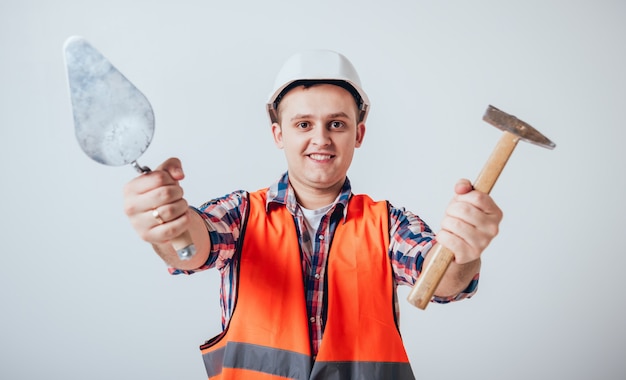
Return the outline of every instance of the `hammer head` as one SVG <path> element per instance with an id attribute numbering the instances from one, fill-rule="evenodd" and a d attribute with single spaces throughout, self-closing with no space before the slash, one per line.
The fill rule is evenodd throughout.
<path id="1" fill-rule="evenodd" d="M 528 124 L 512 115 L 510 115 L 490 105 L 489 105 L 483 117 L 483 120 L 504 131 L 511 133 L 528 142 L 550 149 L 555 148 L 556 144 L 550 140 Z"/>

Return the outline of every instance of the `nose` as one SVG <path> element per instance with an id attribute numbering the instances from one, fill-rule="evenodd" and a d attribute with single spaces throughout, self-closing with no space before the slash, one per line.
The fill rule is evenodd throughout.
<path id="1" fill-rule="evenodd" d="M 330 131 L 326 128 L 323 126 L 316 127 L 313 130 L 313 136 L 311 140 L 314 145 L 321 146 L 327 146 L 331 144 Z"/>

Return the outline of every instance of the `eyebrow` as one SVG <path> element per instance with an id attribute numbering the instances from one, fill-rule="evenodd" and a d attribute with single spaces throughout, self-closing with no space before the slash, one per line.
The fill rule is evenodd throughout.
<path id="1" fill-rule="evenodd" d="M 324 116 L 327 118 L 349 118 L 348 114 L 344 112 L 336 112 L 338 113 L 334 113 Z M 311 114 L 296 114 L 295 116 L 291 118 L 291 121 L 302 119 L 312 118 L 314 116 Z"/>

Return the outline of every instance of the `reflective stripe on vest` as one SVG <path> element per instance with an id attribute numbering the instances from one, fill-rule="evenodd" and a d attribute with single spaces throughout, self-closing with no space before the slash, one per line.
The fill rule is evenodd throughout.
<path id="1" fill-rule="evenodd" d="M 253 371 L 257 373 L 263 373 L 291 379 L 308 379 L 311 368 L 311 359 L 309 355 L 305 355 L 289 351 L 238 342 L 228 342 L 227 346 L 213 351 L 209 354 L 202 354 L 209 379 L 226 378 L 218 376 L 222 374 L 223 368 Z M 238 376 L 235 378 L 242 378 Z"/>
<path id="2" fill-rule="evenodd" d="M 305 302 L 301 258 L 293 217 L 284 206 L 272 207 L 267 213 L 265 207 L 265 190 L 250 193 L 249 210 L 242 247 L 239 251 L 239 270 L 236 303 L 231 319 L 225 331 L 201 347 L 209 379 L 328 379 L 332 380 L 371 379 L 414 379 L 395 320 L 393 274 L 387 251 L 389 243 L 388 230 L 388 211 L 386 202 L 374 202 L 367 196 L 355 195 L 350 199 L 345 222 L 339 221 L 331 246 L 327 267 L 326 292 L 328 301 L 327 318 L 323 339 L 316 360 L 311 357 L 308 319 Z"/>

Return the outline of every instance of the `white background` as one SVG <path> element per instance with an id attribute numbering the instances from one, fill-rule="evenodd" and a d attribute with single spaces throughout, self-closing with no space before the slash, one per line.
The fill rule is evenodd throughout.
<path id="1" fill-rule="evenodd" d="M 476 178 L 501 133 L 481 119 L 488 103 L 524 120 L 558 144 L 554 151 L 520 142 L 492 193 L 505 214 L 500 234 L 486 251 L 479 293 L 471 300 L 417 310 L 404 301 L 409 289 L 401 288 L 403 338 L 418 379 L 626 379 L 626 318 L 623 274 L 626 261 L 624 248 L 626 167 L 624 111 L 626 107 L 626 3 L 622 1 L 356 1 L 86 1 L 0 0 L 0 130 L 2 263 L 0 270 L 0 379 L 205 379 L 198 345 L 219 332 L 218 274 L 215 270 L 191 276 L 169 276 L 160 259 L 135 235 L 122 210 L 122 186 L 137 174 L 129 167 L 106 167 L 89 160 L 75 141 L 62 49 L 63 43 L 71 35 L 83 35 L 118 67 L 151 101 L 156 115 L 156 136 L 139 163 L 154 167 L 170 156 L 181 157 L 188 177 L 183 182 L 189 202 L 195 205 L 237 189 L 254 190 L 271 184 L 286 168 L 282 154 L 272 143 L 264 102 L 282 61 L 299 49 L 330 48 L 346 54 L 357 68 L 372 105 L 364 147 L 357 150 L 350 176 L 355 192 L 365 192 L 416 212 L 436 230 L 457 178 Z"/>

